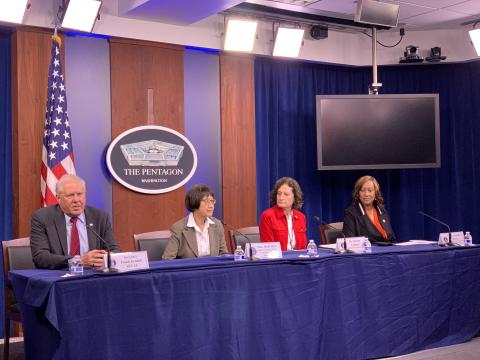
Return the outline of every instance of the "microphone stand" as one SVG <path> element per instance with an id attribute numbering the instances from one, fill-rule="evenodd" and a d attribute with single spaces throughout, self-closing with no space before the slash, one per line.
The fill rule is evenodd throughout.
<path id="1" fill-rule="evenodd" d="M 253 256 L 252 245 L 250 240 L 248 236 L 239 231 L 235 228 L 224 222 L 221 223 L 226 227 L 231 229 L 234 233 L 239 235 L 245 238 L 247 241 L 249 245 L 249 247 L 248 256 L 249 260 L 253 260 Z"/>
<path id="2" fill-rule="evenodd" d="M 447 244 L 443 244 L 439 246 L 455 246 L 455 244 L 453 244 L 451 237 L 451 230 L 449 225 L 437 219 L 432 216 L 425 213 L 421 211 L 418 212 L 418 213 L 446 227 L 448 230 L 449 239 Z"/>
<path id="3" fill-rule="evenodd" d="M 87 229 L 89 229 L 105 246 L 107 250 L 107 268 L 103 270 L 105 271 L 103 272 L 118 272 L 118 270 L 114 268 L 111 267 L 111 253 L 109 244 L 92 228 L 94 228 L 94 224 L 90 223 L 87 225 Z"/>

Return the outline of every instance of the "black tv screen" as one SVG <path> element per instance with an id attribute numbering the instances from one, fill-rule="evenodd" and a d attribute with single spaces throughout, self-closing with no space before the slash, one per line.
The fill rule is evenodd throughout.
<path id="1" fill-rule="evenodd" d="M 398 94 L 394 95 L 316 95 L 318 170 L 324 170 L 418 168 L 440 167 L 440 143 L 439 98 L 438 94 Z"/>

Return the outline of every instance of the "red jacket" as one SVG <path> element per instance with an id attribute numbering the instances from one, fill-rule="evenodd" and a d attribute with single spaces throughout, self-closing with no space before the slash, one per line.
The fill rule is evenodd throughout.
<path id="1" fill-rule="evenodd" d="M 284 213 L 283 209 L 275 205 L 262 213 L 259 226 L 261 242 L 280 242 L 282 251 L 287 250 L 288 236 L 288 227 L 286 215 Z M 292 219 L 296 245 L 294 248 L 298 250 L 306 248 L 307 241 L 306 236 L 306 222 L 305 215 L 301 212 L 293 209 Z"/>

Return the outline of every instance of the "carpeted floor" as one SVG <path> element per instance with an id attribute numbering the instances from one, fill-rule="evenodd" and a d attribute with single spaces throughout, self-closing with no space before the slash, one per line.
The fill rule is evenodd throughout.
<path id="1" fill-rule="evenodd" d="M 468 342 L 462 344 L 454 345 L 422 351 L 402 356 L 388 358 L 388 360 L 461 360 L 480 360 L 480 337 L 476 337 Z"/>
<path id="2" fill-rule="evenodd" d="M 463 344 L 455 345 L 439 348 L 422 351 L 402 356 L 386 358 L 388 360 L 480 360 L 480 337 L 476 337 L 470 341 Z M 25 358 L 23 348 L 23 338 L 12 338 L 10 345 L 10 360 L 24 360 Z M 3 360 L 3 339 L 0 339 L 0 360 Z"/>

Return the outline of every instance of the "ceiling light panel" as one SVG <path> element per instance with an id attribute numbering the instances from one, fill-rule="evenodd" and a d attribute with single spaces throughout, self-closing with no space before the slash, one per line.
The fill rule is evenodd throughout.
<path id="1" fill-rule="evenodd" d="M 304 29 L 292 28 L 288 28 L 278 27 L 273 53 L 273 56 L 290 57 L 294 58 L 298 57 L 301 46 L 303 41 Z"/>
<path id="2" fill-rule="evenodd" d="M 477 53 L 477 56 L 480 56 L 480 29 L 474 29 L 476 30 L 471 30 L 469 31 L 469 35 Z"/>
<path id="3" fill-rule="evenodd" d="M 0 0 L 0 22 L 16 23 L 18 24 L 22 23 L 27 3 L 28 0 Z"/>
<path id="4" fill-rule="evenodd" d="M 62 27 L 75 30 L 88 32 L 92 32 L 95 22 L 97 18 L 100 7 L 102 2 L 94 0 L 69 0 L 67 8 L 64 17 L 62 21 Z"/>
<path id="5" fill-rule="evenodd" d="M 236 51 L 249 52 L 253 50 L 253 47 L 256 33 L 257 23 L 256 21 L 229 19 L 227 25 L 227 27 L 225 39 L 224 50 Z"/>

